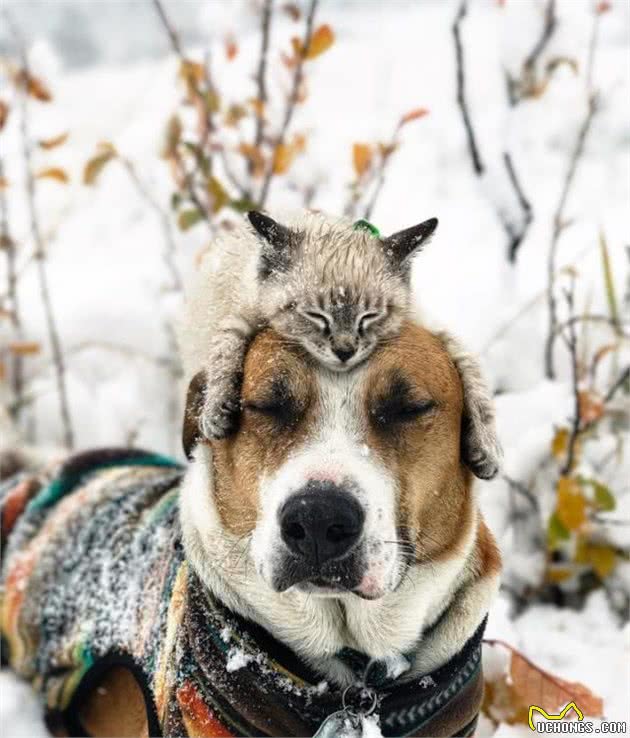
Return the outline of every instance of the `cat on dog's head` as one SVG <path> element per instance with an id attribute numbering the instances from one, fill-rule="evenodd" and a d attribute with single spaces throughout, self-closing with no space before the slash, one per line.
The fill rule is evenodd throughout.
<path id="1" fill-rule="evenodd" d="M 337 371 L 346 371 L 364 361 L 380 343 L 396 334 L 406 316 L 409 302 L 409 278 L 412 259 L 427 244 L 439 223 L 433 218 L 382 239 L 367 227 L 357 227 L 348 221 L 335 221 L 312 216 L 299 225 L 286 226 L 259 212 L 253 211 L 248 214 L 249 221 L 261 240 L 258 293 L 263 312 L 269 316 L 269 323 L 278 333 L 300 344 L 315 358 L 328 368 Z"/>

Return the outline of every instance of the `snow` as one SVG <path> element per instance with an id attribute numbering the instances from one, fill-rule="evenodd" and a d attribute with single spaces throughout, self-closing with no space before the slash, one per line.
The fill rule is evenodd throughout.
<path id="1" fill-rule="evenodd" d="M 545 327 L 546 254 L 563 175 L 584 111 L 584 76 L 561 66 L 543 97 L 522 103 L 514 114 L 505 107 L 503 68 L 515 70 L 538 34 L 540 2 L 473 2 L 464 27 L 470 106 L 487 172 L 482 184 L 473 176 L 455 98 L 451 24 L 457 7 L 454 2 L 322 3 L 319 17 L 335 29 L 336 45 L 308 68 L 310 99 L 296 111 L 293 127 L 308 133 L 308 149 L 290 174 L 291 184 L 318 183 L 315 206 L 337 214 L 342 211 L 352 174 L 351 143 L 388 139 L 401 114 L 422 105 L 431 113 L 405 127 L 371 220 L 384 235 L 435 215 L 441 220 L 433 241 L 417 259 L 413 274 L 414 298 L 429 323 L 449 328 L 480 356 L 496 397 L 498 427 L 505 450 L 505 470 L 509 478 L 544 487 L 553 472 L 543 465 L 556 426 L 565 424 L 573 408 L 566 352 L 557 342 L 558 381 L 545 380 L 541 369 Z M 135 9 L 128 25 L 103 33 L 101 11 L 94 10 L 84 35 L 104 48 L 82 64 L 79 50 L 62 54 L 58 45 L 62 24 L 40 19 L 52 11 L 47 6 L 32 25 L 31 65 L 52 87 L 56 100 L 50 105 L 32 104 L 31 131 L 38 140 L 70 130 L 68 144 L 49 152 L 34 151 L 36 169 L 51 164 L 65 167 L 72 179 L 67 187 L 43 179 L 38 185 L 41 220 L 49 242 L 51 290 L 68 364 L 68 392 L 79 447 L 128 443 L 181 456 L 179 438 L 182 389 L 168 370 L 173 351 L 166 328 L 180 309 L 180 296 L 168 291 L 160 224 L 117 162 L 109 165 L 94 189 L 81 185 L 82 168 L 101 140 L 111 141 L 134 165 L 157 199 L 168 209 L 172 185 L 166 165 L 158 156 L 165 122 L 178 104 L 175 59 L 163 55 L 168 46 L 154 18 Z M 592 73 L 602 100 L 566 209 L 570 222 L 559 243 L 559 268 L 573 263 L 578 272 L 576 303 L 598 313 L 607 313 L 597 238 L 600 229 L 606 234 L 618 299 L 626 293 L 627 206 L 630 192 L 627 121 L 630 117 L 629 4 L 615 3 L 601 19 L 598 57 Z M 535 662 L 566 679 L 581 681 L 603 697 L 607 719 L 628 720 L 629 630 L 611 614 L 604 593 L 593 592 L 582 612 L 537 603 L 512 619 L 507 595 L 502 593 L 490 616 L 487 637 L 506 639 Z M 231 100 L 252 95 L 251 72 L 259 42 L 249 3 L 199 2 L 169 5 L 193 44 L 212 38 L 214 75 Z M 509 484 L 499 479 L 478 485 L 481 507 L 503 551 L 506 584 L 521 588 L 536 581 L 544 561 L 509 525 Z M 504 144 L 510 144 L 536 216 L 514 268 L 505 261 L 506 238 L 494 212 L 493 199 L 513 212 L 515 203 L 500 163 Z M 27 360 L 27 379 L 35 400 L 27 425 L 38 445 L 53 446 L 62 442 L 52 368 L 47 353 Z M 0 676 L 0 719 L 4 735 L 46 735 L 39 707 L 29 688 L 4 671 Z M 31 246 L 25 199 L 12 194 L 23 186 L 18 117 L 12 112 L 2 136 L 12 236 L 26 248 Z M 583 72 L 591 30 L 591 0 L 558 2 L 559 24 L 546 56 L 576 56 Z M 48 345 L 33 266 L 23 249 L 19 264 L 25 338 Z M 626 452 L 621 463 L 608 465 L 605 474 L 619 501 L 609 519 L 627 521 L 630 516 L 630 455 Z M 194 271 L 196 255 L 207 246 L 207 233 L 200 226 L 176 235 L 178 266 L 185 279 Z M 292 187 L 275 182 L 270 201 L 277 208 L 294 208 L 300 201 Z M 528 727 L 495 726 L 482 717 L 478 734 L 515 737 L 530 734 Z M 589 448 L 584 464 L 597 466 L 615 445 L 610 433 Z M 225 32 L 235 31 L 241 52 L 228 64 L 220 47 Z M 287 16 L 280 16 L 273 44 L 286 46 L 295 31 Z M 602 522 L 618 545 L 628 546 L 628 527 Z M 618 565 L 613 582 L 630 592 L 630 563 Z M 597 347 L 611 340 L 604 327 L 589 328 L 590 343 Z M 235 649 L 229 659 L 234 669 L 242 668 L 245 655 Z M 503 668 L 487 649 L 486 670 Z M 272 88 L 281 90 L 286 82 L 274 71 Z"/>

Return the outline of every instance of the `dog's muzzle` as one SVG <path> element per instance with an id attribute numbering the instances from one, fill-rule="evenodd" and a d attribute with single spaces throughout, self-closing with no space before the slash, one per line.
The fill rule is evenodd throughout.
<path id="1" fill-rule="evenodd" d="M 359 545 L 363 531 L 365 516 L 363 508 L 347 489 L 329 482 L 310 481 L 288 499 L 279 511 L 279 525 L 282 540 L 288 550 L 279 583 L 281 590 L 300 583 L 335 589 L 350 589 L 356 586 L 362 574 L 362 556 Z"/>

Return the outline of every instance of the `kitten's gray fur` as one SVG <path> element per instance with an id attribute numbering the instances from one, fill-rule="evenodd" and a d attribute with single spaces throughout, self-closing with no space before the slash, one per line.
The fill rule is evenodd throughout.
<path id="1" fill-rule="evenodd" d="M 382 240 L 366 229 L 356 229 L 348 219 L 334 219 L 319 214 L 305 213 L 279 223 L 256 212 L 249 214 L 251 228 L 244 223 L 217 239 L 203 260 L 188 300 L 180 337 L 187 379 L 203 368 L 207 374 L 205 402 L 201 410 L 200 425 L 207 438 L 224 438 L 235 426 L 240 409 L 240 380 L 246 348 L 252 336 L 264 326 L 270 326 L 286 339 L 297 343 L 331 370 L 345 371 L 365 360 L 379 343 L 397 332 L 409 306 L 409 270 L 411 257 L 425 244 L 437 225 L 435 218 Z"/>

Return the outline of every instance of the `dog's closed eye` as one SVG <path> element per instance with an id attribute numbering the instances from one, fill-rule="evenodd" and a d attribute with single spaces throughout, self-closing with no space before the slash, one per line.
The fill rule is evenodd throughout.
<path id="1" fill-rule="evenodd" d="M 374 423 L 381 427 L 409 423 L 429 414 L 437 407 L 437 403 L 430 398 L 417 398 L 410 384 L 402 377 L 397 375 L 393 378 L 387 393 L 379 397 L 370 409 L 370 415 Z"/>
<path id="2" fill-rule="evenodd" d="M 257 396 L 243 401 L 243 408 L 257 415 L 266 417 L 283 426 L 292 426 L 298 421 L 302 413 L 302 408 L 292 393 L 287 383 L 281 379 L 276 379 L 271 384 L 270 388 Z"/>

